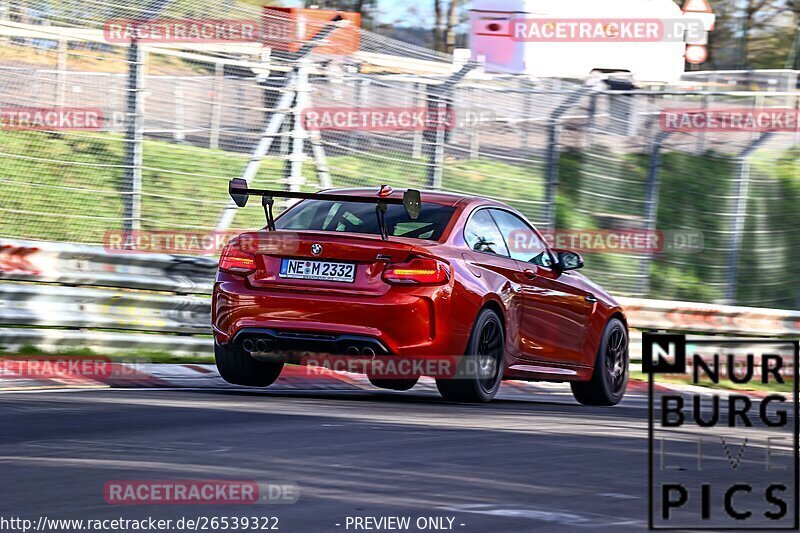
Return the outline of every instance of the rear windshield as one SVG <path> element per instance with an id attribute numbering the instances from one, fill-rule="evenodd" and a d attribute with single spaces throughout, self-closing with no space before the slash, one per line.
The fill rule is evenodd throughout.
<path id="1" fill-rule="evenodd" d="M 276 229 L 293 230 L 309 230 L 358 233 L 380 235 L 377 219 L 375 204 L 313 200 L 305 200 L 284 213 L 275 223 Z M 439 240 L 454 212 L 454 207 L 423 203 L 419 219 L 413 220 L 409 217 L 402 205 L 388 204 L 385 218 L 388 234 L 392 236 L 432 240 Z"/>

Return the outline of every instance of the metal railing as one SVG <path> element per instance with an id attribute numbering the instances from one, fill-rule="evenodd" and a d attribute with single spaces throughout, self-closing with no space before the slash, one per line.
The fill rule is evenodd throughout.
<path id="1" fill-rule="evenodd" d="M 68 348 L 92 348 L 102 353 L 131 350 L 163 351 L 179 355 L 198 355 L 209 356 L 213 354 L 210 324 L 211 305 L 210 294 L 217 261 L 208 258 L 160 254 L 108 253 L 105 248 L 57 243 L 0 240 L 0 346 L 10 351 L 29 345 L 45 350 L 62 350 Z"/>
<path id="2" fill-rule="evenodd" d="M 69 347 L 89 347 L 104 353 L 129 350 L 154 350 L 177 354 L 212 355 L 210 292 L 217 261 L 209 258 L 158 254 L 116 254 L 99 247 L 28 241 L 0 240 L 0 345 L 10 351 L 29 344 L 45 350 L 59 350 Z M 691 333 L 773 337 L 800 337 L 800 312 L 630 298 L 620 298 L 632 330 L 656 330 Z M 632 358 L 637 360 L 639 335 L 632 336 Z"/>

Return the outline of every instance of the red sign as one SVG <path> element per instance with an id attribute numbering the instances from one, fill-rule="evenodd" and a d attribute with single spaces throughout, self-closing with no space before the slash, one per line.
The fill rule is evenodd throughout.
<path id="1" fill-rule="evenodd" d="M 685 55 L 686 61 L 691 64 L 698 64 L 702 63 L 706 61 L 708 57 L 708 51 L 705 45 L 687 45 Z"/>
<path id="2" fill-rule="evenodd" d="M 348 55 L 358 51 L 360 47 L 360 35 L 358 31 L 361 24 L 361 17 L 359 13 L 314 9 L 273 7 L 265 7 L 263 11 L 262 43 L 274 50 L 297 52 L 324 28 L 331 24 L 338 25 L 319 46 L 314 49 L 315 53 L 326 55 Z M 332 21 L 338 15 L 345 19 L 338 23 Z"/>
<path id="3" fill-rule="evenodd" d="M 684 4 L 682 10 L 685 13 L 712 13 L 711 7 L 707 0 L 687 0 Z"/>

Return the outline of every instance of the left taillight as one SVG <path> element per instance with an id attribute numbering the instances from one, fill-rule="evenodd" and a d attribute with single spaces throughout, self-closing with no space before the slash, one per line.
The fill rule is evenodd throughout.
<path id="1" fill-rule="evenodd" d="M 385 269 L 383 275 L 384 281 L 394 284 L 410 284 L 433 285 L 446 283 L 449 279 L 450 274 L 447 265 L 435 259 L 429 258 L 416 258 L 404 263 L 398 263 L 388 264 Z"/>
<path id="2" fill-rule="evenodd" d="M 256 271 L 255 257 L 253 254 L 243 251 L 238 243 L 233 243 L 225 246 L 222 252 L 219 263 L 219 271 L 224 272 L 242 275 L 248 275 Z"/>

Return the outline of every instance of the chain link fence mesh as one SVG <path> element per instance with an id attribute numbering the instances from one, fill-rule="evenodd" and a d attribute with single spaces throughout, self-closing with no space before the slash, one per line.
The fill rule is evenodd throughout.
<path id="1" fill-rule="evenodd" d="M 232 2 L 213 4 L 176 0 L 125 5 L 84 0 L 80 11 L 56 2 L 34 11 L 23 2 L 12 2 L 0 21 L 0 108 L 96 108 L 102 111 L 102 126 L 94 130 L 23 130 L 0 127 L 0 237 L 101 244 L 109 232 L 135 227 L 145 231 L 214 231 L 228 206 L 227 181 L 252 170 L 254 187 L 312 190 L 328 187 L 392 186 L 442 190 L 495 198 L 515 207 L 541 228 L 560 231 L 658 230 L 665 238 L 658 252 L 586 252 L 587 274 L 616 294 L 785 308 L 800 307 L 800 225 L 793 211 L 800 197 L 798 133 L 685 133 L 664 134 L 658 119 L 665 108 L 798 108 L 797 72 L 691 74 L 692 86 L 617 92 L 575 82 L 486 74 L 479 67 L 450 85 L 464 63 L 456 58 L 347 26 L 336 26 L 333 37 L 302 55 L 312 40 L 289 38 L 285 32 L 265 32 L 271 47 L 259 42 L 139 43 L 140 54 L 108 37 L 108 20 L 137 19 L 247 20 L 280 28 L 287 15 Z M 429 108 L 439 102 L 448 109 L 453 126 L 443 129 L 305 131 L 295 125 L 301 115 L 289 96 L 297 89 L 312 108 Z M 236 211 L 231 230 L 263 227 L 259 205 Z M 332 26 L 309 20 L 307 37 Z M 330 45 L 343 47 L 347 53 L 330 54 Z M 134 196 L 141 207 L 132 213 L 129 207 Z M 253 155 L 266 139 L 270 149 Z M 140 172 L 140 190 L 130 186 Z M 138 84 L 130 83 L 138 69 Z"/>

